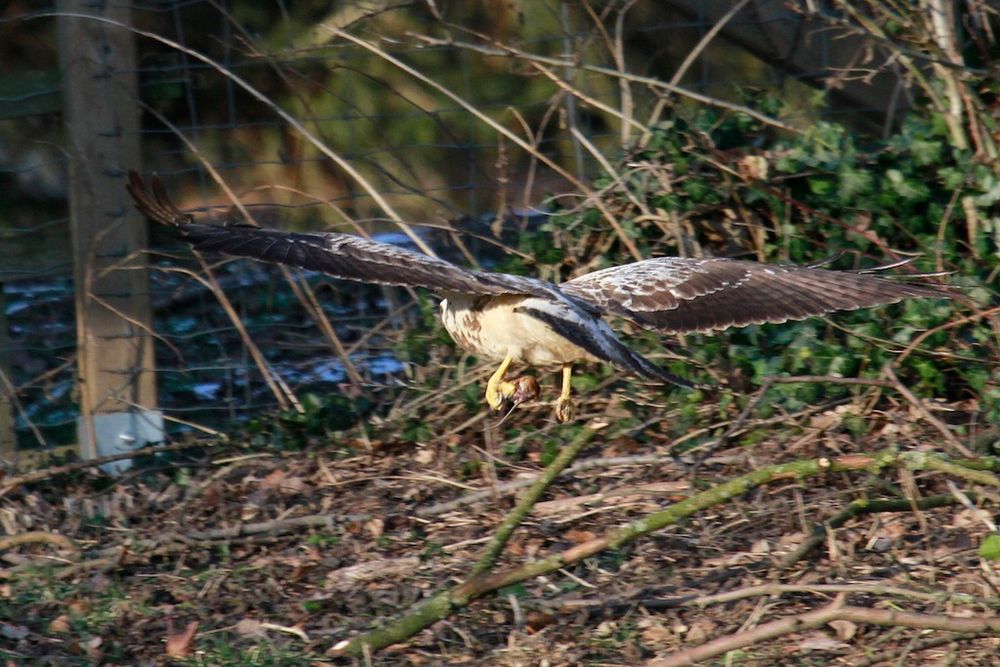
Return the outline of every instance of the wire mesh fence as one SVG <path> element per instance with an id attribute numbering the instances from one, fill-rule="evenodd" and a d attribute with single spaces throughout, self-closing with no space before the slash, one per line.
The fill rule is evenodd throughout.
<path id="1" fill-rule="evenodd" d="M 603 157 L 640 138 L 635 126 L 655 125 L 673 84 L 723 105 L 739 105 L 748 90 L 765 89 L 787 100 L 785 123 L 803 123 L 818 112 L 807 104 L 819 81 L 841 80 L 826 112 L 884 127 L 906 103 L 907 90 L 873 53 L 849 55 L 869 76 L 867 96 L 857 94 L 844 49 L 858 51 L 777 2 L 590 3 L 555 0 L 527 3 L 435 3 L 431 2 L 267 3 L 183 0 L 131 4 L 130 25 L 107 24 L 136 42 L 142 164 L 120 166 L 159 174 L 181 209 L 214 210 L 234 203 L 214 179 L 220 178 L 259 224 L 306 230 L 332 229 L 364 233 L 475 263 L 501 261 L 503 228 L 523 229 L 546 212 L 555 196 L 572 192 L 601 170 Z M 168 233 L 154 229 L 149 297 L 154 312 L 155 368 L 159 404 L 173 432 L 199 427 L 226 428 L 311 393 L 349 392 L 405 380 L 410 369 L 402 325 L 432 308 L 406 291 L 338 283 L 248 262 L 201 263 Z M 67 195 L 70 168 L 60 98 L 58 16 L 49 11 L 25 15 L 8 6 L 0 30 L 6 66 L 0 80 L 0 179 L 4 334 L 0 339 L 5 396 L 18 449 L 29 450 L 73 443 L 79 414 L 77 336 L 87 336 L 76 319 Z M 51 8 L 66 13 L 90 10 L 81 3 L 65 2 Z M 102 361 L 128 372 L 122 358 Z M 222 294 L 233 309 L 220 308 Z"/>

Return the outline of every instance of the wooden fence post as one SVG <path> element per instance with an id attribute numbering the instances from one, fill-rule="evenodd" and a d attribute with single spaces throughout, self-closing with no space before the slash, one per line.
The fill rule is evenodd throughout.
<path id="1" fill-rule="evenodd" d="M 127 169 L 140 167 L 140 119 L 134 34 L 125 28 L 85 18 L 62 16 L 58 17 L 64 117 L 70 150 L 70 222 L 72 233 L 78 350 L 78 384 L 81 412 L 77 428 L 82 457 L 89 458 L 125 451 L 163 438 L 163 415 L 157 411 L 148 275 L 146 265 L 147 228 L 133 208 L 124 188 Z M 59 11 L 92 15 L 130 25 L 131 11 L 126 3 L 97 3 L 86 0 L 58 0 Z"/>
<path id="2" fill-rule="evenodd" d="M 17 459 L 15 422 L 14 417 L 14 404 L 13 385 L 9 383 L 12 376 L 9 360 L 11 349 L 9 334 L 9 325 L 6 313 L 6 306 L 2 282 L 0 282 L 0 375 L 0 435 L 0 463 L 15 464 Z"/>

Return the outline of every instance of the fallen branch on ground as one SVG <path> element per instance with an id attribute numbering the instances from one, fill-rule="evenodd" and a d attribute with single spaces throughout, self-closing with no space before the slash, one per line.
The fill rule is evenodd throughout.
<path id="1" fill-rule="evenodd" d="M 46 543 L 51 544 L 73 553 L 74 557 L 80 557 L 81 550 L 74 540 L 66 536 L 60 534 L 42 531 L 32 531 L 1 537 L 0 538 L 0 552 L 26 544 L 39 543 Z"/>
<path id="2" fill-rule="evenodd" d="M 853 501 L 845 508 L 823 523 L 815 525 L 811 534 L 795 549 L 784 557 L 779 564 L 779 569 L 786 570 L 805 557 L 814 549 L 824 543 L 829 531 L 840 527 L 856 516 L 867 514 L 890 512 L 910 512 L 916 509 L 925 510 L 958 504 L 958 500 L 953 495 L 937 495 L 918 499 L 914 501 L 907 499 L 894 500 L 858 499 Z"/>
<path id="3" fill-rule="evenodd" d="M 701 609 L 712 605 L 723 604 L 754 597 L 771 597 L 791 593 L 801 593 L 827 596 L 836 593 L 875 595 L 883 597 L 898 597 L 938 603 L 951 602 L 962 604 L 978 604 L 986 606 L 996 606 L 993 601 L 963 593 L 923 591 L 882 584 L 876 581 L 827 584 L 792 584 L 768 583 L 744 587 L 713 594 L 699 595 L 694 594 L 669 597 L 655 597 L 657 592 L 645 589 L 624 595 L 595 599 L 588 598 L 550 601 L 541 607 L 551 613 L 573 614 L 582 611 L 593 613 L 597 611 L 627 609 L 640 606 L 648 610 L 688 608 Z"/>
<path id="4" fill-rule="evenodd" d="M 596 428 L 584 428 L 577 435 L 546 468 L 500 525 L 471 571 L 473 578 L 489 570 L 495 563 L 514 530 L 523 520 L 545 491 L 574 459 L 596 433 Z M 452 589 L 446 589 L 424 602 L 419 604 L 409 613 L 395 622 L 339 644 L 331 650 L 331 654 L 350 653 L 356 655 L 366 655 L 370 652 L 405 639 L 436 622 L 447 617 L 456 609 L 467 604 L 471 597 L 459 604 L 452 600 Z"/>
<path id="5" fill-rule="evenodd" d="M 212 446 L 211 442 L 195 440 L 188 440 L 167 445 L 159 445 L 147 447 L 128 452 L 74 462 L 57 466 L 53 466 L 11 477 L 0 486 L 0 498 L 12 490 L 24 484 L 39 482 L 53 477 L 70 473 L 119 461 L 193 448 Z"/>
<path id="6" fill-rule="evenodd" d="M 921 640 L 912 640 L 902 645 L 871 656 L 855 663 L 854 667 L 871 667 L 882 664 L 906 664 L 902 659 L 912 654 L 928 649 L 955 643 L 959 641 L 969 641 L 989 636 L 989 633 L 970 633 L 962 634 L 954 633 L 941 636 L 936 636 Z"/>
<path id="7" fill-rule="evenodd" d="M 690 665 L 722 655 L 730 651 L 795 632 L 819 628 L 838 620 L 892 627 L 904 627 L 962 633 L 1000 632 L 1000 618 L 994 617 L 970 618 L 851 606 L 844 606 L 845 594 L 841 594 L 834 602 L 824 608 L 787 617 L 761 625 L 751 630 L 722 637 L 693 648 L 678 652 L 670 656 L 645 663 L 644 667 L 681 667 Z"/>
<path id="8" fill-rule="evenodd" d="M 833 459 L 823 458 L 769 466 L 725 482 L 652 514 L 558 553 L 505 571 L 490 573 L 482 570 L 483 558 L 467 582 L 440 592 L 390 623 L 339 643 L 330 649 L 330 655 L 363 655 L 409 638 L 421 630 L 459 610 L 478 598 L 501 589 L 573 564 L 608 549 L 616 549 L 643 536 L 678 522 L 700 511 L 738 497 L 759 486 L 789 478 L 801 479 L 834 472 L 863 471 L 876 472 L 886 467 L 897 466 L 922 470 L 947 468 L 948 473 L 1000 488 L 1000 479 L 988 472 L 968 469 L 941 456 L 918 452 L 900 452 L 888 449 L 871 455 L 851 455 Z M 491 548 L 486 551 L 496 556 L 500 550 Z M 556 469 L 547 477 L 554 480 L 558 473 Z"/>

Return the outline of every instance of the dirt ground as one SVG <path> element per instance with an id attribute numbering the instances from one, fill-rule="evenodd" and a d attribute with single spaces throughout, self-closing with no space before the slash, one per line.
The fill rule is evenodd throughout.
<path id="1" fill-rule="evenodd" d="M 473 415 L 467 427 L 423 441 L 399 437 L 316 439 L 293 451 L 245 444 L 201 444 L 147 458 L 118 479 L 85 469 L 26 483 L 1 482 L 0 517 L 5 534 L 35 536 L 0 548 L 0 647 L 8 665 L 152 665 L 179 663 L 214 665 L 323 665 L 352 661 L 329 655 L 330 648 L 379 622 L 388 621 L 436 591 L 464 580 L 493 531 L 555 450 L 582 427 L 555 425 L 541 412 L 512 419 L 517 437 Z M 353 660 L 362 664 L 571 665 L 635 665 L 834 604 L 954 619 L 995 618 L 1000 601 L 998 562 L 980 557 L 979 546 L 996 527 L 980 505 L 996 503 L 997 488 L 940 472 L 889 468 L 878 474 L 859 472 L 784 479 L 753 489 L 673 526 L 474 601 L 404 642 Z M 884 400 L 866 415 L 867 429 L 860 435 L 844 426 L 844 418 L 859 401 L 771 419 L 748 419 L 738 432 L 678 455 L 680 439 L 659 422 L 617 429 L 613 411 L 591 416 L 602 424 L 568 473 L 559 478 L 516 531 L 494 570 L 516 566 L 572 547 L 722 482 L 770 464 L 883 450 L 949 451 L 939 432 L 905 403 Z M 704 663 L 733 665 L 996 665 L 1000 649 L 997 633 L 957 632 L 838 619 L 815 627 L 794 627 Z M 802 548 L 815 529 L 861 498 L 903 501 L 908 510 L 859 514 Z M 918 500 L 941 496 L 942 508 L 918 509 Z M 731 420 L 706 424 L 706 434 L 724 432 Z"/>

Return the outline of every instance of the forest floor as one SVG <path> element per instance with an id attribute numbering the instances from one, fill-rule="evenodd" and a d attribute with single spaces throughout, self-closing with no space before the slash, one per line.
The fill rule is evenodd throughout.
<path id="1" fill-rule="evenodd" d="M 580 425 L 554 426 L 543 411 L 511 418 L 526 436 L 514 454 L 491 419 L 428 443 L 397 437 L 313 441 L 293 450 L 206 443 L 144 459 L 115 479 L 88 468 L 17 485 L 1 479 L 0 518 L 5 534 L 33 536 L 0 548 L 0 654 L 8 665 L 320 665 L 349 663 L 329 649 L 378 623 L 389 621 L 435 591 L 464 580 L 494 530 L 553 452 L 530 435 L 535 418 L 552 440 L 567 442 Z M 879 474 L 860 472 L 783 479 L 740 495 L 668 528 L 477 600 L 405 641 L 356 660 L 362 664 L 573 665 L 633 665 L 675 654 L 707 642 L 836 604 L 953 619 L 995 618 L 1000 602 L 998 563 L 980 557 L 979 546 L 996 527 L 978 504 L 996 499 L 997 490 L 936 472 L 889 468 Z M 495 568 L 506 568 L 559 552 L 739 475 L 779 462 L 872 453 L 887 448 L 949 452 L 939 432 L 907 403 L 883 400 L 868 415 L 863 436 L 844 427 L 844 418 L 858 402 L 775 419 L 748 419 L 742 436 L 676 456 L 678 439 L 657 423 L 616 431 L 614 409 L 584 417 L 597 430 L 571 470 L 559 477 L 515 532 Z M 793 628 L 705 663 L 741 665 L 996 665 L 1000 636 L 837 620 L 814 627 Z M 816 528 L 861 497 L 905 501 L 904 511 L 859 514 L 803 548 Z M 919 499 L 942 496 L 944 507 L 918 510 Z"/>

